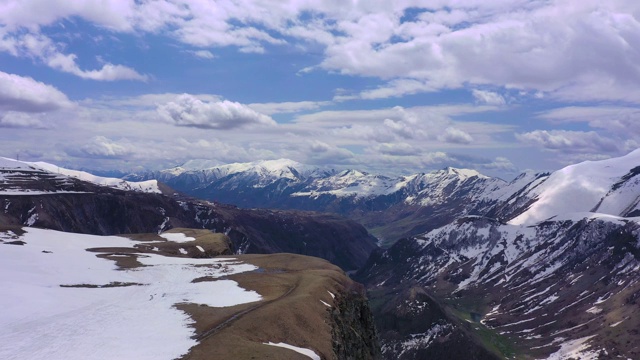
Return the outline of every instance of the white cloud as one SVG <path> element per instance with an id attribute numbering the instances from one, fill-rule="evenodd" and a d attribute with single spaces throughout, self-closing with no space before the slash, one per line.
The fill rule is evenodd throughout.
<path id="1" fill-rule="evenodd" d="M 29 77 L 23 77 L 18 75 L 5 73 L 0 71 L 0 110 L 5 110 L 25 112 L 43 112 L 56 110 L 71 107 L 72 104 L 65 94 L 54 87 L 35 80 Z"/>
<path id="2" fill-rule="evenodd" d="M 130 155 L 132 152 L 127 146 L 117 143 L 110 139 L 103 136 L 95 136 L 78 149 L 71 148 L 68 153 L 76 155 L 80 154 L 92 158 L 121 158 Z"/>
<path id="3" fill-rule="evenodd" d="M 512 174 L 517 172 L 518 170 L 514 164 L 508 159 L 504 157 L 496 157 L 492 162 L 488 163 L 480 164 L 478 168 L 485 170 L 493 170 L 498 171 L 504 173 Z"/>
<path id="4" fill-rule="evenodd" d="M 420 151 L 407 143 L 384 143 L 374 146 L 373 150 L 382 154 L 388 155 L 399 156 L 414 156 L 420 153 Z"/>
<path id="5" fill-rule="evenodd" d="M 447 127 L 444 132 L 444 133 L 438 136 L 438 140 L 445 142 L 451 143 L 462 144 L 468 144 L 472 142 L 473 138 L 467 133 L 459 129 L 452 127 Z"/>
<path id="6" fill-rule="evenodd" d="M 536 130 L 531 132 L 516 134 L 516 138 L 523 142 L 551 150 L 575 153 L 617 153 L 621 150 L 615 140 L 601 136 L 597 133 L 593 131 L 584 132 L 580 131 L 554 130 L 549 131 L 545 130 Z"/>
<path id="7" fill-rule="evenodd" d="M 0 21 L 6 28 L 0 42 L 0 49 L 15 55 L 29 47 L 18 35 L 23 29 L 37 37 L 42 27 L 54 25 L 65 19 L 80 18 L 112 32 L 163 34 L 195 47 L 216 47 L 233 46 L 244 52 L 263 53 L 274 45 L 318 48 L 323 56 L 319 63 L 310 67 L 343 74 L 383 79 L 387 84 L 352 95 L 337 95 L 335 101 L 353 98 L 375 99 L 445 89 L 482 86 L 525 89 L 570 101 L 599 100 L 618 100 L 640 102 L 640 93 L 635 85 L 640 81 L 640 53 L 636 51 L 640 43 L 640 4 L 634 0 L 614 0 L 605 2 L 592 0 L 540 1 L 436 1 L 429 4 L 429 11 L 416 14 L 410 21 L 401 22 L 408 9 L 416 10 L 416 1 L 370 2 L 320 1 L 280 2 L 276 3 L 265 1 L 217 2 L 198 0 L 159 0 L 155 1 L 111 0 L 66 1 L 62 0 L 6 0 L 0 9 Z M 109 80 L 122 79 L 144 80 L 144 76 L 125 66 L 108 64 L 97 70 L 80 70 L 71 56 L 58 50 L 59 57 L 46 56 L 44 63 L 51 61 L 58 68 L 89 79 Z M 499 94 L 475 92 L 478 101 L 502 106 Z M 213 55 L 205 49 L 193 54 L 207 58 Z M 30 51 L 37 53 L 38 43 Z"/>
<path id="8" fill-rule="evenodd" d="M 495 92 L 487 91 L 483 90 L 473 89 L 472 94 L 476 101 L 483 104 L 499 106 L 507 104 L 503 96 Z"/>
<path id="9" fill-rule="evenodd" d="M 10 111 L 0 115 L 0 128 L 25 128 L 42 129 L 46 129 L 50 127 L 42 121 L 41 116 L 36 114 L 32 114 L 17 112 Z"/>
<path id="10" fill-rule="evenodd" d="M 12 29 L 23 27 L 31 29 L 36 29 L 42 26 L 50 25 L 63 18 L 70 18 L 76 16 L 81 17 L 100 26 L 119 31 L 130 31 L 132 25 L 131 21 L 134 9 L 135 1 L 131 0 L 87 0 L 77 1 L 55 0 L 4 0 L 0 6 L 0 23 Z"/>
<path id="11" fill-rule="evenodd" d="M 354 158 L 354 154 L 349 150 L 325 143 L 321 141 L 315 140 L 309 144 L 308 150 L 306 153 L 306 162 L 313 164 L 322 164 L 326 163 L 337 164 L 351 163 L 352 158 Z"/>
<path id="12" fill-rule="evenodd" d="M 190 53 L 195 56 L 199 58 L 206 59 L 214 59 L 216 56 L 214 54 L 207 50 L 198 50 L 194 51 L 187 51 Z"/>
<path id="13" fill-rule="evenodd" d="M 144 81 L 148 81 L 148 76 L 140 74 L 133 69 L 122 65 L 116 65 L 109 63 L 103 64 L 101 68 L 97 70 L 82 70 L 77 63 L 77 55 L 73 54 L 65 54 L 60 51 L 60 44 L 53 41 L 48 37 L 37 32 L 33 33 L 7 33 L 4 29 L 0 28 L 0 51 L 4 51 L 18 57 L 37 59 L 48 66 L 57 70 L 75 75 L 81 78 L 102 81 L 129 80 Z"/>
<path id="14" fill-rule="evenodd" d="M 81 70 L 76 61 L 77 56 L 74 54 L 66 54 L 56 53 L 49 54 L 43 59 L 47 65 L 54 69 L 75 75 L 81 78 L 102 81 L 130 80 L 143 81 L 148 81 L 148 75 L 142 75 L 128 67 L 120 65 L 114 65 L 109 63 L 105 64 L 98 70 Z"/>
<path id="15" fill-rule="evenodd" d="M 174 124 L 180 126 L 193 127 L 205 129 L 217 129 L 226 130 L 243 127 L 252 126 L 275 126 L 276 122 L 268 116 L 260 113 L 242 104 L 225 100 L 216 102 L 205 102 L 189 94 L 183 94 L 174 101 L 158 106 L 157 111 L 161 118 Z"/>
<path id="16" fill-rule="evenodd" d="M 331 104 L 331 102 L 325 101 L 300 101 L 298 102 L 291 102 L 269 103 L 258 103 L 248 104 L 247 106 L 255 110 L 256 111 L 266 115 L 290 113 L 295 113 L 312 110 L 316 110 L 324 106 Z"/>

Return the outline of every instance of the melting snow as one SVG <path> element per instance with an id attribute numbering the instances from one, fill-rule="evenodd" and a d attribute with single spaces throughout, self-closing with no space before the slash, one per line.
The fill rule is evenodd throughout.
<path id="1" fill-rule="evenodd" d="M 282 342 L 278 343 L 268 342 L 270 343 L 264 343 L 264 344 L 272 346 L 280 347 L 288 349 L 296 352 L 306 356 L 313 360 L 321 360 L 321 358 L 312 350 L 305 348 L 297 347 L 289 344 L 283 343 Z"/>
<path id="2" fill-rule="evenodd" d="M 617 322 L 610 325 L 610 327 L 615 327 L 619 325 L 623 322 L 624 322 L 624 318 L 623 320 Z"/>
<path id="3" fill-rule="evenodd" d="M 160 236 L 166 239 L 166 240 L 178 243 L 182 243 L 186 242 L 195 241 L 196 239 L 192 237 L 187 237 L 185 234 L 181 233 L 163 233 L 158 236 Z"/>
<path id="4" fill-rule="evenodd" d="M 590 345 L 586 343 L 596 335 L 585 337 L 574 340 L 568 341 L 559 345 L 562 347 L 556 352 L 550 355 L 546 360 L 566 360 L 573 359 L 590 360 L 594 360 L 598 359 L 598 352 L 594 351 L 588 351 Z"/>
<path id="5" fill-rule="evenodd" d="M 94 247 L 131 247 L 138 243 L 121 237 L 84 235 L 30 228 L 24 228 L 27 232 L 20 238 L 27 243 L 23 246 L 0 246 L 0 286 L 3 294 L 0 298 L 0 359 L 107 359 L 175 359 L 185 354 L 197 342 L 191 337 L 195 334 L 190 317 L 175 308 L 177 303 L 192 303 L 218 307 L 223 307 L 261 300 L 261 296 L 255 292 L 240 288 L 235 281 L 221 280 L 192 283 L 193 279 L 206 276 L 219 277 L 230 273 L 205 265 L 224 264 L 233 273 L 255 270 L 256 266 L 240 263 L 232 259 L 195 259 L 168 257 L 152 254 L 137 257 L 144 267 L 118 271 L 113 261 L 100 258 L 84 249 Z M 90 288 L 86 285 L 101 286 L 115 283 L 134 284 L 138 286 Z M 63 287 L 59 285 L 80 285 L 83 287 Z"/>

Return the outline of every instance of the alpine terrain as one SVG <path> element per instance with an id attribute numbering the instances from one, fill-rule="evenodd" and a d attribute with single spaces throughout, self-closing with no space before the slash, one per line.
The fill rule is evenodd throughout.
<path id="1" fill-rule="evenodd" d="M 232 206 L 196 200 L 182 196 L 155 180 L 139 183 L 99 177 L 42 163 L 28 163 L 2 158 L 0 162 L 0 286 L 4 289 L 0 305 L 0 359 L 239 359 L 255 357 L 266 359 L 379 359 L 379 347 L 364 288 L 347 277 L 344 271 L 358 269 L 376 247 L 375 240 L 358 224 L 334 215 L 290 211 L 242 210 Z M 298 254 L 314 255 L 328 259 L 336 264 L 317 258 Z"/>
<path id="2" fill-rule="evenodd" d="M 449 357 L 464 358 L 465 354 L 474 354 L 474 358 L 579 359 L 640 358 L 639 334 L 640 324 L 640 219 L 638 213 L 640 194 L 640 151 L 635 151 L 624 157 L 569 166 L 554 173 L 520 177 L 508 186 L 509 190 L 479 216 L 465 215 L 446 225 L 417 236 L 400 240 L 388 249 L 374 254 L 354 278 L 367 284 L 385 357 L 405 359 Z"/>

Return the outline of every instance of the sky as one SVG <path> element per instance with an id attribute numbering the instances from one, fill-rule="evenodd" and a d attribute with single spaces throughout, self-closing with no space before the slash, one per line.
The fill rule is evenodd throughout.
<path id="1" fill-rule="evenodd" d="M 485 174 L 510 179 L 524 170 L 552 171 L 572 163 L 620 156 L 640 147 L 640 3 L 636 0 L 432 0 L 428 1 L 264 0 L 0 0 L 0 156 L 48 162 L 75 169 L 130 172 L 174 167 L 192 159 L 208 159 L 220 164 L 284 158 L 318 166 L 359 169 L 376 173 L 407 174 L 451 167 L 475 169 Z"/>

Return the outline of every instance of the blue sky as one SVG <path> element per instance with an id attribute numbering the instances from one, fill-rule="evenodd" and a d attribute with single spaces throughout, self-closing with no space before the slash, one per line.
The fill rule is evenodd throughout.
<path id="1" fill-rule="evenodd" d="M 349 1 L 77 0 L 0 0 L 0 156 L 36 161 L 46 161 L 73 168 L 126 171 L 172 167 L 191 159 L 209 159 L 224 163 L 284 158 L 315 165 L 403 174 L 455 166 L 509 179 L 525 169 L 552 170 L 575 162 L 619 156 L 640 147 L 640 4 L 631 0 L 594 1 L 590 0 Z"/>

